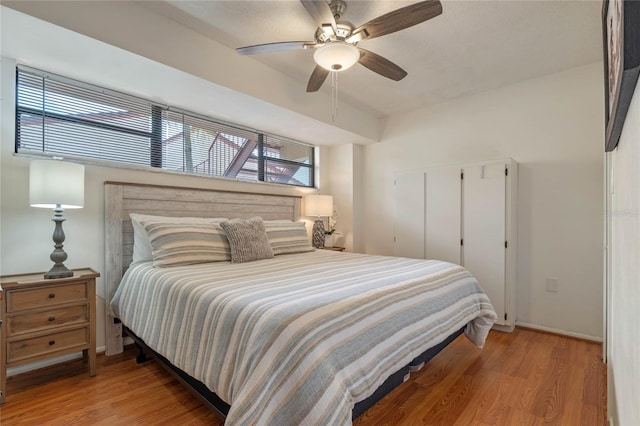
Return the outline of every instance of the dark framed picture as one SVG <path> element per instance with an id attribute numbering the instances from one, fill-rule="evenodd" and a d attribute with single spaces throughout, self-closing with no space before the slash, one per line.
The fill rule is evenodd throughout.
<path id="1" fill-rule="evenodd" d="M 604 61 L 605 91 L 605 151 L 612 151 L 617 146 L 624 123 L 640 72 L 640 1 L 632 0 L 604 0 L 602 13 L 603 29 Z"/>

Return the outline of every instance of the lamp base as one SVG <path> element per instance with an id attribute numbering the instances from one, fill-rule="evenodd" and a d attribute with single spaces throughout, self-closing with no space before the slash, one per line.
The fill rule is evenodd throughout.
<path id="1" fill-rule="evenodd" d="M 68 269 L 65 265 L 61 264 L 55 264 L 49 271 L 44 274 L 44 279 L 53 279 L 71 277 L 75 274 L 73 271 Z"/>
<path id="2" fill-rule="evenodd" d="M 324 223 L 322 219 L 317 219 L 314 223 L 312 231 L 312 239 L 313 247 L 320 248 L 324 247 L 325 238 L 325 234 Z"/>
<path id="3" fill-rule="evenodd" d="M 65 235 L 61 225 L 65 220 L 63 217 L 63 208 L 58 204 L 54 210 L 54 216 L 52 220 L 55 224 L 53 236 L 54 246 L 55 250 L 51 253 L 50 258 L 54 263 L 54 265 L 48 272 L 44 274 L 44 279 L 49 279 L 64 278 L 73 276 L 73 271 L 69 270 L 63 263 L 67 258 L 67 255 L 63 248 L 63 243 L 65 239 Z"/>

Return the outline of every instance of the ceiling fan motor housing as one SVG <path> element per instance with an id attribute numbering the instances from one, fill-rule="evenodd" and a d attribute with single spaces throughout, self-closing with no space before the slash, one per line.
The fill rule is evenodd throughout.
<path id="1" fill-rule="evenodd" d="M 324 43 L 338 40 L 343 41 L 350 36 L 355 27 L 349 22 L 345 21 L 336 22 L 336 28 L 335 32 L 330 27 L 325 30 L 324 28 L 318 28 L 315 35 L 316 40 L 320 43 Z"/>
<path id="2" fill-rule="evenodd" d="M 330 41 L 334 41 L 338 40 L 343 41 L 353 32 L 355 26 L 349 22 L 339 20 L 343 16 L 347 9 L 347 4 L 342 0 L 332 0 L 329 6 L 335 20 L 335 30 L 332 26 L 328 25 L 320 27 L 316 32 L 316 40 L 320 43 L 324 43 Z"/>

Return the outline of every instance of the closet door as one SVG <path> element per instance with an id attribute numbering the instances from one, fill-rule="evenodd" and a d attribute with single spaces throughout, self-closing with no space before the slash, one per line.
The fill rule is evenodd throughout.
<path id="1" fill-rule="evenodd" d="M 425 241 L 426 249 L 425 258 L 430 259 L 435 259 L 460 264 L 461 260 L 461 168 L 454 168 L 439 169 L 428 171 L 426 175 L 426 205 L 425 228 Z"/>
<path id="2" fill-rule="evenodd" d="M 425 172 L 404 172 L 396 174 L 395 179 L 395 214 L 394 233 L 395 237 L 394 242 L 394 256 L 424 259 L 425 252 L 424 247 L 424 236 L 425 192 Z"/>
<path id="3" fill-rule="evenodd" d="M 506 298 L 505 281 L 505 201 L 506 186 L 505 164 L 499 163 L 480 166 L 465 167 L 463 183 L 463 255 L 462 264 L 475 275 L 483 289 L 488 295 L 498 315 L 497 324 L 506 324 L 504 319 Z"/>

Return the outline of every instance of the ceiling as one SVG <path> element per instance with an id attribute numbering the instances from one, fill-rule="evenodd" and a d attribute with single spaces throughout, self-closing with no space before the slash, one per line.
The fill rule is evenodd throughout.
<path id="1" fill-rule="evenodd" d="M 378 117 L 388 116 L 451 99 L 510 85 L 518 82 L 601 60 L 601 2 L 593 0 L 571 1 L 562 0 L 548 1 L 491 1 L 481 0 L 459 1 L 443 0 L 443 15 L 405 30 L 374 39 L 361 42 L 360 46 L 383 56 L 405 69 L 409 76 L 398 82 L 386 79 L 359 65 L 340 73 L 338 78 L 339 98 Z M 280 41 L 312 41 L 315 30 L 314 22 L 298 0 L 263 1 L 205 1 L 169 0 L 165 1 L 142 1 L 138 3 L 231 48 Z M 251 58 L 292 77 L 303 93 L 314 65 L 311 51 L 302 50 L 256 55 Z M 342 18 L 357 26 L 380 15 L 415 2 L 390 0 L 384 1 L 347 0 L 348 9 Z M 328 79 L 321 90 L 328 94 L 331 86 Z"/>

